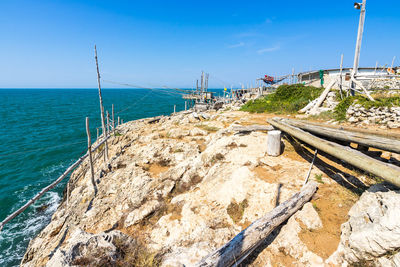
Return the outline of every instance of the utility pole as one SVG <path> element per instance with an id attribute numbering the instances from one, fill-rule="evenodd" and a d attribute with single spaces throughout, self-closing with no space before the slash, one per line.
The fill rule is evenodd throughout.
<path id="1" fill-rule="evenodd" d="M 366 8 L 366 0 L 362 0 L 364 1 L 361 3 L 354 3 L 354 8 L 359 9 L 361 9 L 360 14 L 359 24 L 355 52 L 353 68 L 352 72 L 352 76 L 354 79 L 357 74 L 359 65 L 359 61 L 361 46 L 364 27 L 365 16 Z M 355 90 L 355 84 L 352 80 L 351 87 L 351 95 L 355 96 L 354 95 L 355 93 L 354 88 Z"/>

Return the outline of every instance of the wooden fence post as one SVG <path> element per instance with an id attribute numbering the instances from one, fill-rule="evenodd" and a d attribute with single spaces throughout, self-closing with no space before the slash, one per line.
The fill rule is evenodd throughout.
<path id="1" fill-rule="evenodd" d="M 118 115 L 118 119 L 117 126 L 121 125 L 120 124 L 120 117 Z"/>
<path id="2" fill-rule="evenodd" d="M 115 130 L 115 126 L 114 113 L 114 104 L 112 104 L 112 130 L 114 131 Z"/>
<path id="3" fill-rule="evenodd" d="M 91 143 L 91 136 L 89 126 L 89 117 L 86 117 L 86 131 L 88 139 L 88 151 L 89 161 L 91 173 L 91 180 L 93 185 L 95 186 L 94 174 L 94 170 L 92 158 Z"/>
<path id="4" fill-rule="evenodd" d="M 174 115 L 176 112 L 176 105 L 174 105 Z"/>
<path id="5" fill-rule="evenodd" d="M 106 130 L 107 128 L 107 136 L 110 132 L 110 122 L 109 113 L 110 112 L 106 111 L 107 125 Z"/>
<path id="6" fill-rule="evenodd" d="M 99 137 L 99 128 L 96 128 L 97 132 L 97 140 Z"/>

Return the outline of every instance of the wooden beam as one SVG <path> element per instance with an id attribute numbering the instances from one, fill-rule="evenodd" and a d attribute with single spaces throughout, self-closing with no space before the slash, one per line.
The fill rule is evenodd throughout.
<path id="1" fill-rule="evenodd" d="M 386 138 L 378 136 L 371 134 L 356 132 L 348 131 L 348 130 L 328 128 L 323 125 L 318 126 L 296 120 L 283 119 L 283 121 L 291 125 L 312 133 L 339 140 L 351 142 L 359 144 L 368 147 L 372 147 L 380 149 L 391 152 L 400 153 L 400 141 Z"/>
<path id="2" fill-rule="evenodd" d="M 325 99 L 331 89 L 336 82 L 336 80 L 332 80 L 328 85 L 326 88 L 317 99 L 318 99 L 315 105 L 311 108 L 310 113 L 310 114 L 314 114 L 318 111 L 317 110 L 321 105 Z"/>
<path id="3" fill-rule="evenodd" d="M 264 125 L 252 124 L 254 125 L 244 126 L 236 126 L 232 127 L 232 130 L 239 133 L 243 134 L 244 133 L 249 133 L 255 131 L 270 131 L 274 129 L 272 126 L 268 125 Z"/>
<path id="4" fill-rule="evenodd" d="M 315 122 L 309 121 L 306 122 L 311 125 L 321 126 L 327 128 L 343 130 L 354 132 L 369 134 L 384 137 L 389 139 L 393 139 L 395 140 L 400 139 L 400 134 L 383 130 L 381 129 L 377 130 L 360 128 L 356 127 L 352 127 L 341 125 L 323 124 Z"/>
<path id="5" fill-rule="evenodd" d="M 195 265 L 199 267 L 214 266 L 226 267 L 239 264 L 241 262 L 265 240 L 274 229 L 284 222 L 305 204 L 309 201 L 317 189 L 317 184 L 314 182 L 309 182 L 301 191 L 296 193 L 289 199 L 278 206 L 261 218 L 252 223 L 251 225 L 237 235 L 226 244 L 208 255 Z"/>
<path id="6" fill-rule="evenodd" d="M 340 145 L 334 142 L 331 142 L 315 136 L 298 128 L 288 124 L 282 121 L 278 119 L 268 119 L 268 122 L 275 127 L 285 132 L 302 141 L 311 145 L 317 149 L 331 155 L 348 163 L 360 169 L 380 177 L 386 181 L 400 187 L 400 168 L 396 166 L 374 159 L 354 149 Z"/>

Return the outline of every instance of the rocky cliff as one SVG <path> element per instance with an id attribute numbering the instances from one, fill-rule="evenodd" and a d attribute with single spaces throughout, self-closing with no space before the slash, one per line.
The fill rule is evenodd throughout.
<path id="1" fill-rule="evenodd" d="M 265 124 L 266 114 L 250 114 L 238 111 L 227 110 L 200 114 L 192 113 L 179 113 L 150 124 L 150 118 L 121 124 L 109 142 L 109 162 L 104 162 L 101 152 L 95 153 L 95 186 L 91 182 L 89 166 L 87 160 L 72 173 L 62 202 L 54 214 L 50 223 L 30 244 L 20 266 L 154 266 L 191 266 L 212 251 L 228 241 L 253 221 L 269 211 L 301 188 L 312 153 L 290 138 L 286 140 L 284 153 L 278 157 L 266 156 L 267 133 L 257 131 L 246 134 L 238 134 L 233 130 L 236 125 Z M 287 224 L 273 233 L 263 246 L 251 256 L 246 264 L 257 266 L 267 265 L 324 266 L 326 260 L 336 249 L 340 240 L 340 225 L 347 220 L 347 213 L 358 197 L 356 193 L 357 181 L 364 185 L 368 182 L 366 176 L 360 175 L 321 155 L 310 177 L 320 183 L 320 188 L 314 199 L 288 220 Z"/>

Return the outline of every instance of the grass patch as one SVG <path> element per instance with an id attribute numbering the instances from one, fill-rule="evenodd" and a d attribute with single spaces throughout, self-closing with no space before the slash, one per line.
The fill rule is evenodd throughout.
<path id="1" fill-rule="evenodd" d="M 316 174 L 314 177 L 317 182 L 323 184 L 325 183 L 322 181 L 322 174 Z"/>
<path id="2" fill-rule="evenodd" d="M 195 126 L 201 129 L 206 130 L 208 132 L 216 132 L 221 129 L 217 128 L 219 127 L 210 126 L 203 124 L 199 124 Z"/>
<path id="3" fill-rule="evenodd" d="M 261 113 L 265 112 L 280 113 L 292 113 L 296 112 L 308 104 L 312 100 L 319 96 L 324 89 L 311 86 L 306 86 L 302 84 L 295 84 L 293 85 L 283 85 L 279 86 L 275 92 L 269 95 L 264 98 L 248 101 L 241 109 L 243 111 L 247 111 L 253 113 Z"/>
<path id="4" fill-rule="evenodd" d="M 312 115 L 308 117 L 308 119 L 312 119 L 329 120 L 336 119 L 336 114 L 334 112 L 330 111 L 324 111 L 317 115 Z"/>
<path id="5" fill-rule="evenodd" d="M 177 148 L 179 149 L 176 149 L 172 152 L 175 153 L 180 153 L 185 151 L 181 148 Z"/>
<path id="6" fill-rule="evenodd" d="M 227 208 L 227 212 L 228 214 L 234 222 L 236 224 L 242 219 L 244 212 L 244 210 L 248 207 L 248 203 L 247 199 L 244 199 L 242 202 L 238 203 L 234 200 L 233 199 Z"/>
<path id="7" fill-rule="evenodd" d="M 115 131 L 114 134 L 115 137 L 120 136 L 122 136 L 122 134 L 117 131 Z"/>

